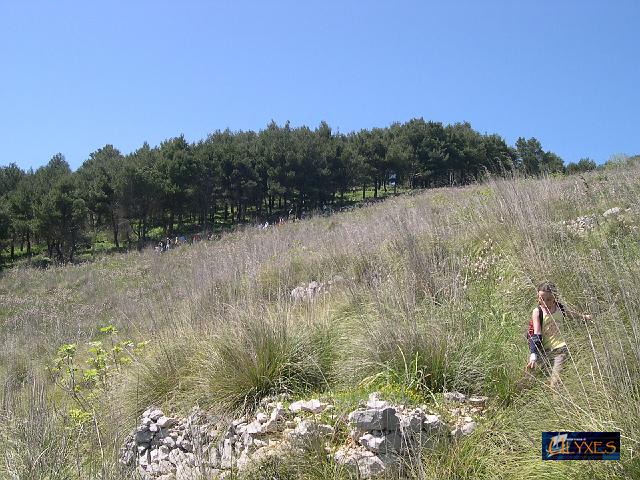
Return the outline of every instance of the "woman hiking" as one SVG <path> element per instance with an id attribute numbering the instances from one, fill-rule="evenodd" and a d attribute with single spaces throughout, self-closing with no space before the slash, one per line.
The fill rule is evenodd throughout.
<path id="1" fill-rule="evenodd" d="M 530 356 L 526 369 L 534 369 L 538 364 L 544 373 L 550 376 L 550 387 L 555 387 L 560 380 L 560 373 L 568 354 L 568 349 L 559 329 L 565 317 L 578 318 L 585 320 L 591 320 L 591 316 L 568 311 L 557 299 L 558 295 L 556 286 L 550 282 L 544 282 L 537 286 L 537 294 L 538 306 L 533 309 L 530 322 L 529 337 Z"/>

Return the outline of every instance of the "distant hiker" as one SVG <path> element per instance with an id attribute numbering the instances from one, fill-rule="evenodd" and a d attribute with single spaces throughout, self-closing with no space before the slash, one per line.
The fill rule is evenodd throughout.
<path id="1" fill-rule="evenodd" d="M 544 282 L 537 286 L 537 294 L 538 306 L 533 309 L 529 325 L 528 339 L 530 350 L 530 355 L 527 369 L 534 369 L 536 365 L 540 366 L 543 372 L 550 376 L 550 383 L 553 388 L 560 380 L 560 372 L 569 352 L 566 343 L 561 335 L 560 328 L 565 317 L 578 318 L 585 320 L 590 320 L 592 316 L 578 314 L 568 310 L 558 300 L 558 294 L 556 286 L 549 282 Z"/>

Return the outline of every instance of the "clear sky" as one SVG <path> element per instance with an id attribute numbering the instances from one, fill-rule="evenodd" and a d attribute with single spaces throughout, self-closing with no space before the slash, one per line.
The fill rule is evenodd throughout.
<path id="1" fill-rule="evenodd" d="M 97 148 L 111 144 L 128 154 L 146 141 L 153 146 L 183 133 L 189 141 L 198 141 L 217 129 L 260 130 L 271 120 L 315 127 L 323 120 L 343 132 L 380 126 L 417 117 L 448 123 L 468 121 L 481 133 L 498 133 L 513 145 L 518 136 L 538 138 L 546 150 L 556 151 L 567 163 L 588 156 L 601 163 L 614 153 L 640 154 L 640 0 L 593 0 L 309 1 L 211 1 L 197 0 L 24 1 L 0 0 L 0 166 L 14 161 L 23 168 L 38 167 L 61 151 L 75 170 Z"/>

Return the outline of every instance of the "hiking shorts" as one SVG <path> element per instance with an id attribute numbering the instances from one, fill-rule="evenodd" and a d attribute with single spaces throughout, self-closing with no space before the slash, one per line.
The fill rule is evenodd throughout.
<path id="1" fill-rule="evenodd" d="M 568 350 L 566 346 L 565 346 L 549 351 L 545 351 L 544 354 L 540 360 L 541 369 L 545 374 L 550 376 L 550 380 L 551 386 L 555 386 L 560 381 L 560 374 L 562 367 L 568 356 Z"/>

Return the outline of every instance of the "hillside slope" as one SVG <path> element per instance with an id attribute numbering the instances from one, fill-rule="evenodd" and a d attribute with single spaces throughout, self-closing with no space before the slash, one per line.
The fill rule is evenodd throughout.
<path id="1" fill-rule="evenodd" d="M 151 251 L 108 256 L 91 263 L 42 270 L 12 269 L 0 277 L 0 377 L 3 383 L 0 416 L 0 476 L 10 478 L 123 478 L 130 474 L 116 463 L 120 446 L 142 412 L 152 405 L 183 415 L 195 405 L 226 415 L 253 409 L 263 397 L 284 393 L 299 399 L 313 394 L 331 398 L 347 411 L 375 389 L 394 400 L 440 408 L 444 390 L 488 395 L 492 411 L 474 434 L 426 454 L 413 474 L 415 478 L 639 478 L 640 422 L 640 218 L 638 169 L 612 169 L 581 176 L 534 179 L 497 180 L 473 187 L 430 190 L 417 195 L 400 196 L 366 208 L 266 229 L 244 229 L 217 240 L 158 254 Z M 535 301 L 535 285 L 546 279 L 558 285 L 564 305 L 593 316 L 593 322 L 567 321 L 561 328 L 571 352 L 559 387 L 552 389 L 542 376 L 530 383 L 523 380 L 528 351 L 523 335 Z M 621 462 L 540 462 L 541 430 L 622 431 Z M 315 458 L 292 478 L 319 478 L 344 475 Z M 325 292 L 295 302 L 290 291 L 312 281 L 323 282 Z"/>

